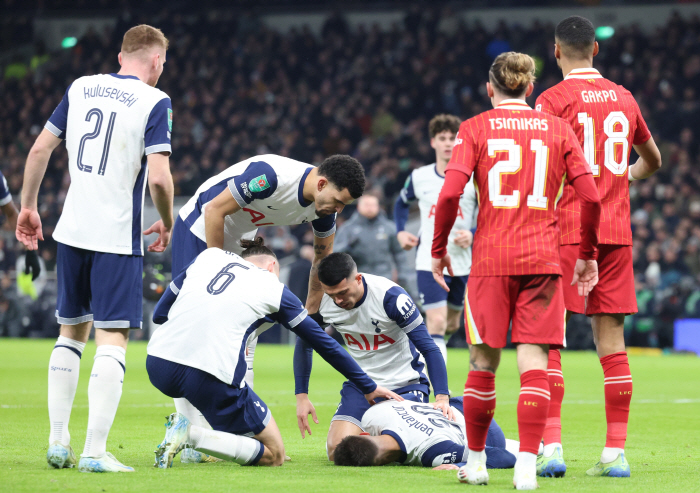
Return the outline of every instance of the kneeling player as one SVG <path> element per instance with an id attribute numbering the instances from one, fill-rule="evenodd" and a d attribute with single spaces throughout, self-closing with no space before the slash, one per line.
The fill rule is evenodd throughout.
<path id="1" fill-rule="evenodd" d="M 358 436 L 353 435 L 344 438 L 335 449 L 334 464 L 344 466 L 378 466 L 396 462 L 411 466 L 438 467 L 442 469 L 458 467 L 447 467 L 442 465 L 460 464 L 466 462 L 468 454 L 465 423 L 462 413 L 462 399 L 453 398 L 449 400 L 455 420 L 451 421 L 443 417 L 442 413 L 428 404 L 422 404 L 409 401 L 397 402 L 388 401 L 371 407 L 362 417 L 362 428 L 368 432 Z M 501 428 L 492 420 L 486 442 L 486 468 L 511 468 L 515 465 L 518 441 L 506 440 Z"/>
<path id="2" fill-rule="evenodd" d="M 391 281 L 382 277 L 358 273 L 354 260 L 347 253 L 332 253 L 319 263 L 318 275 L 324 292 L 319 313 L 325 323 L 330 323 L 345 339 L 348 351 L 361 368 L 377 382 L 409 400 L 425 403 L 429 401 L 430 387 L 418 352 L 424 356 L 437 401 L 432 405 L 452 420 L 445 363 L 438 347 L 429 334 L 415 304 L 406 291 Z M 363 392 L 350 380 L 343 384 L 340 403 L 332 420 L 327 439 L 327 455 L 332 461 L 335 447 L 345 436 L 362 434 L 361 419 L 370 406 L 362 396 Z M 305 429 L 309 431 L 307 417 L 310 412 L 315 417 L 315 412 L 308 398 L 308 381 L 311 370 L 312 350 L 299 341 L 295 355 L 295 370 L 297 401 L 297 415 L 302 436 Z"/>
<path id="3" fill-rule="evenodd" d="M 164 324 L 154 334 L 148 346 L 147 370 L 152 384 L 171 398 L 186 398 L 200 411 L 214 430 L 192 425 L 181 413 L 173 413 L 168 420 L 165 438 L 156 451 L 156 467 L 171 467 L 174 456 L 186 446 L 225 460 L 231 460 L 243 465 L 281 465 L 284 460 L 284 448 L 280 432 L 268 407 L 245 382 L 244 376 L 247 368 L 244 354 L 248 341 L 278 322 L 309 342 L 325 359 L 361 389 L 368 400 L 380 397 L 402 400 L 399 396 L 377 385 L 357 365 L 347 353 L 310 318 L 299 299 L 279 281 L 279 267 L 274 253 L 261 243 L 246 242 L 248 247 L 240 256 L 213 247 L 201 253 L 193 263 L 173 281 L 155 309 L 153 321 Z"/>

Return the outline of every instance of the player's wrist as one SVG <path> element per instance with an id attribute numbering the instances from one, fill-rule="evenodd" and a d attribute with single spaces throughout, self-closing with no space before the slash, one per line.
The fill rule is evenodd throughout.
<path id="1" fill-rule="evenodd" d="M 633 176 L 633 171 L 632 173 L 633 167 L 634 166 L 630 166 L 628 169 L 628 178 L 629 182 L 632 182 L 637 180 L 637 178 Z"/>
<path id="2" fill-rule="evenodd" d="M 297 401 L 302 401 L 309 400 L 308 397 L 308 393 L 297 393 L 295 396 Z"/>
<path id="3" fill-rule="evenodd" d="M 436 402 L 439 401 L 449 401 L 450 396 L 448 395 L 450 394 L 437 394 L 435 400 L 436 398 Z"/>

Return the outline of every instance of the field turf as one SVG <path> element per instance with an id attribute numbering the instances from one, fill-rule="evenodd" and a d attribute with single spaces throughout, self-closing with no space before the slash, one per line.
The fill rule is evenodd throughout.
<path id="1" fill-rule="evenodd" d="M 313 435 L 302 440 L 296 424 L 293 389 L 292 347 L 261 345 L 256 352 L 256 392 L 266 401 L 280 426 L 291 461 L 279 468 L 243 467 L 230 463 L 204 464 L 181 464 L 177 457 L 171 470 L 154 469 L 154 448 L 163 439 L 165 416 L 174 410 L 172 402 L 149 384 L 145 368 L 146 344 L 133 342 L 127 353 L 127 369 L 120 407 L 108 441 L 108 448 L 120 461 L 137 469 L 133 474 L 80 474 L 77 469 L 49 470 L 45 458 L 49 428 L 46 406 L 48 360 L 54 341 L 0 339 L 0 491 L 73 491 L 100 492 L 140 491 L 331 492 L 424 492 L 473 490 L 477 487 L 458 484 L 455 471 L 435 471 L 425 468 L 389 466 L 359 469 L 334 467 L 327 462 L 324 444 L 329 421 L 337 405 L 342 377 L 315 355 L 310 398 L 317 408 L 320 424 L 313 426 Z M 633 471 L 631 479 L 587 478 L 584 471 L 597 461 L 604 442 L 605 431 L 602 372 L 595 354 L 588 352 L 565 352 L 562 356 L 567 392 L 563 408 L 563 440 L 568 469 L 565 479 L 539 479 L 541 491 L 585 491 L 601 489 L 623 491 L 700 491 L 700 358 L 692 356 L 630 356 L 635 386 L 626 452 Z M 517 439 L 516 412 L 518 381 L 513 352 L 505 353 L 497 381 L 498 396 L 496 418 L 508 438 Z M 87 385 L 95 348 L 90 341 L 82 359 L 81 376 L 70 425 L 73 446 L 78 455 L 82 451 L 87 420 Z M 468 367 L 467 350 L 450 350 L 448 369 L 453 394 L 461 394 Z M 512 490 L 512 470 L 491 471 L 491 483 L 482 491 Z"/>

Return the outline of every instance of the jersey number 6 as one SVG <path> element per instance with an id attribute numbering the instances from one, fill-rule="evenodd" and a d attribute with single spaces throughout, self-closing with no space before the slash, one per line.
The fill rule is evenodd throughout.
<path id="1" fill-rule="evenodd" d="M 246 270 L 250 270 L 248 267 L 239 263 L 229 263 L 220 271 L 217 274 L 210 282 L 207 287 L 208 294 L 217 295 L 223 292 L 235 278 L 235 274 L 234 274 L 228 270 L 235 267 L 239 267 Z"/>

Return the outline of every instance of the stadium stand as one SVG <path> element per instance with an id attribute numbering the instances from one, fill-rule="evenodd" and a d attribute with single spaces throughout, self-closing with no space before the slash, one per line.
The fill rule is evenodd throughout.
<path id="1" fill-rule="evenodd" d="M 330 153 L 349 153 L 365 165 L 371 188 L 382 195 L 387 211 L 411 170 L 434 160 L 428 141 L 427 122 L 435 113 L 448 112 L 466 119 L 489 108 L 483 77 L 495 55 L 514 48 L 538 59 L 538 80 L 531 104 L 539 93 L 562 80 L 552 53 L 553 25 L 534 23 L 528 27 L 503 22 L 492 33 L 479 25 L 456 24 L 450 31 L 438 16 L 414 10 L 407 14 L 403 23 L 383 32 L 376 25 L 352 29 L 340 14 L 329 17 L 318 38 L 309 29 L 293 29 L 286 34 L 269 29 L 253 16 L 180 15 L 149 17 L 171 40 L 165 71 L 158 86 L 172 97 L 174 118 L 172 169 L 177 195 L 190 196 L 203 181 L 245 157 L 270 152 L 317 164 Z M 640 314 L 629 319 L 630 338 L 635 345 L 672 346 L 673 319 L 700 316 L 700 165 L 698 154 L 700 125 L 700 18 L 675 15 L 661 28 L 646 34 L 633 25 L 617 30 L 613 37 L 601 42 L 601 51 L 594 63 L 605 76 L 626 86 L 637 99 L 662 153 L 664 168 L 650 179 L 631 184 L 635 271 L 637 276 Z M 122 17 L 112 31 L 86 33 L 71 49 L 48 54 L 39 45 L 33 53 L 3 61 L 0 85 L 0 166 L 18 203 L 25 157 L 34 139 L 74 78 L 91 73 L 117 72 L 118 66 L 113 54 L 125 29 L 145 19 Z M 55 264 L 56 243 L 51 238 L 69 182 L 65 148 L 55 151 L 41 191 L 40 206 L 46 241 L 40 244 L 42 258 L 50 270 Z M 17 319 L 33 311 L 38 326 L 50 319 L 51 303 L 25 305 L 5 288 L 0 303 L 0 333 L 22 335 Z M 297 255 L 298 247 L 311 241 L 306 227 L 266 232 L 279 256 Z M 3 277 L 13 270 L 20 247 L 5 226 L 2 231 L 0 262 Z M 574 344 L 585 348 L 591 341 L 581 341 Z"/>

